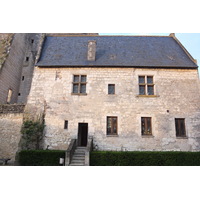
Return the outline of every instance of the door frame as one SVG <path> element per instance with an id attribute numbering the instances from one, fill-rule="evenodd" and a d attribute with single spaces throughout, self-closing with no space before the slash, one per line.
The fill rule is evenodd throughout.
<path id="1" fill-rule="evenodd" d="M 78 136 L 77 145 L 80 146 L 87 146 L 88 138 L 88 123 L 78 123 Z"/>

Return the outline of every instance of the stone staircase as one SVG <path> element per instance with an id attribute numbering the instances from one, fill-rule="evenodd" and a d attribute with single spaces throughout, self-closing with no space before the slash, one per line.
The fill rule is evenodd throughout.
<path id="1" fill-rule="evenodd" d="M 72 157 L 72 159 L 69 165 L 70 166 L 85 166 L 85 157 L 86 147 L 77 146 L 74 153 Z"/>

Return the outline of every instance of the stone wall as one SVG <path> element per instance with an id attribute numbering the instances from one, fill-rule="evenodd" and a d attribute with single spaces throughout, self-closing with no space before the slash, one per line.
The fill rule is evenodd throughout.
<path id="1" fill-rule="evenodd" d="M 21 75 L 19 92 L 18 97 L 18 103 L 26 103 L 27 101 L 27 97 L 29 94 L 31 86 L 33 74 L 34 72 L 34 67 L 36 58 L 40 43 L 40 40 L 42 36 L 42 34 L 28 33 L 30 34 L 26 34 L 26 38 L 25 39 L 26 45 L 23 63 L 22 64 L 22 71 Z M 28 58 L 28 62 L 27 60 Z"/>
<path id="2" fill-rule="evenodd" d="M 198 70 L 176 69 L 144 69 L 122 68 L 40 68 L 36 67 L 31 90 L 28 102 L 28 109 L 39 113 L 45 106 L 45 134 L 44 149 L 48 144 L 50 149 L 67 149 L 69 143 L 72 138 L 77 138 L 78 130 L 78 123 L 88 123 L 88 134 L 94 138 L 94 146 L 100 150 L 124 150 L 133 151 L 138 150 L 142 151 L 146 150 L 177 151 L 200 151 L 200 124 L 199 83 Z M 155 97 L 138 97 L 138 75 L 150 75 L 154 76 L 155 90 Z M 74 74 L 87 75 L 87 88 L 86 86 L 87 95 L 78 96 L 72 94 L 72 82 Z M 106 120 L 107 116 L 114 116 L 118 117 L 118 136 L 112 137 L 106 135 Z M 152 123 L 153 137 L 143 137 L 141 134 L 141 117 L 152 117 Z M 175 131 L 175 118 L 185 118 L 187 138 L 177 138 Z M 108 95 L 108 84 L 115 84 L 116 95 Z M 64 120 L 68 120 L 68 129 L 64 129 Z"/>
<path id="3" fill-rule="evenodd" d="M 23 115 L 24 105 L 1 105 L 0 108 L 0 158 L 9 158 L 12 160 L 8 162 L 10 163 L 14 163 L 16 154 L 17 150 L 18 152 L 18 147 L 21 136 L 21 132 L 20 134 L 22 124 L 23 122 Z"/>
<path id="4" fill-rule="evenodd" d="M 9 33 L 5 33 L 5 34 L 0 33 L 0 71 L 9 53 L 10 49 L 10 48 L 14 34 Z"/>
<path id="5" fill-rule="evenodd" d="M 0 103 L 5 104 L 3 103 L 7 103 L 8 89 L 12 90 L 12 97 L 10 103 L 16 103 L 17 101 L 19 89 L 20 82 L 21 78 L 22 64 L 24 58 L 25 44 L 25 34 L 14 34 L 12 42 L 9 53 L 2 67 L 0 74 Z"/>
<path id="6" fill-rule="evenodd" d="M 7 103 L 8 91 L 12 89 L 12 95 L 10 103 L 26 103 L 27 97 L 29 93 L 31 85 L 34 67 L 36 55 L 37 53 L 41 34 L 23 33 L 18 33 L 14 34 L 0 34 L 0 103 L 4 104 Z"/>
<path id="7" fill-rule="evenodd" d="M 0 114 L 3 113 L 3 114 L 12 113 L 10 114 L 15 113 L 23 113 L 25 106 L 26 105 L 20 104 L 22 105 L 16 104 L 18 105 L 14 104 L 0 104 Z"/>

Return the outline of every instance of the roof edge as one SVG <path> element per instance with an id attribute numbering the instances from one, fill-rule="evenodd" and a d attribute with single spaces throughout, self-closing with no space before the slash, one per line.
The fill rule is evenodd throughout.
<path id="1" fill-rule="evenodd" d="M 78 37 L 82 36 L 80 37 L 85 36 L 99 36 L 99 34 L 97 33 L 46 33 L 46 36 L 49 37 L 63 37 L 76 36 L 80 36 Z"/>
<path id="2" fill-rule="evenodd" d="M 198 68 L 197 61 L 197 60 L 192 57 L 192 56 L 183 45 L 178 39 L 175 35 L 175 33 L 170 33 L 169 37 L 172 37 L 178 44 L 183 50 L 193 63 L 197 65 Z"/>
<path id="3" fill-rule="evenodd" d="M 100 65 L 96 66 L 92 65 L 83 65 L 85 66 L 77 65 L 70 65 L 72 66 L 66 65 L 37 65 L 36 63 L 35 67 L 44 68 L 149 68 L 153 69 L 151 68 L 158 69 L 198 69 L 198 66 L 194 67 L 184 66 L 180 67 L 176 66 L 122 66 L 118 65 L 120 66 L 106 65 Z"/>

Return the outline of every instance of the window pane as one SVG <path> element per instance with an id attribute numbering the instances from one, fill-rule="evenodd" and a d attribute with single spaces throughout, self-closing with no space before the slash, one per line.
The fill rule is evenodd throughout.
<path id="1" fill-rule="evenodd" d="M 68 129 L 68 121 L 66 119 L 64 122 L 64 129 Z"/>
<path id="2" fill-rule="evenodd" d="M 73 84 L 73 93 L 78 93 L 78 84 Z"/>
<path id="3" fill-rule="evenodd" d="M 74 75 L 74 79 L 73 82 L 79 82 L 79 75 Z"/>
<path id="4" fill-rule="evenodd" d="M 112 118 L 108 117 L 107 118 L 107 133 L 108 135 L 111 134 L 111 128 L 112 122 Z"/>
<path id="5" fill-rule="evenodd" d="M 152 135 L 151 126 L 151 118 L 149 117 L 142 117 L 141 120 L 141 127 L 142 135 Z"/>
<path id="6" fill-rule="evenodd" d="M 141 86 L 140 84 L 139 89 L 139 94 L 141 95 L 145 95 L 145 86 Z"/>
<path id="7" fill-rule="evenodd" d="M 147 76 L 147 83 L 149 84 L 153 84 L 153 76 Z"/>
<path id="8" fill-rule="evenodd" d="M 141 127 L 142 135 L 146 134 L 145 133 L 145 118 L 142 117 L 141 120 Z"/>
<path id="9" fill-rule="evenodd" d="M 182 120 L 181 118 L 180 123 L 181 133 L 180 131 L 181 136 L 185 136 L 185 123 L 183 118 Z"/>
<path id="10" fill-rule="evenodd" d="M 81 84 L 80 91 L 80 93 L 86 93 L 86 84 Z"/>
<path id="11" fill-rule="evenodd" d="M 150 136 L 151 132 L 151 118 L 146 118 L 147 120 L 147 127 L 146 134 L 149 134 Z"/>
<path id="12" fill-rule="evenodd" d="M 115 85 L 113 84 L 109 84 L 108 87 L 108 94 L 115 94 Z"/>
<path id="13" fill-rule="evenodd" d="M 117 135 L 117 117 L 107 117 L 107 135 Z"/>
<path id="14" fill-rule="evenodd" d="M 145 83 L 145 76 L 139 76 L 139 83 Z"/>
<path id="15" fill-rule="evenodd" d="M 117 134 L 117 118 L 115 118 L 117 117 L 113 118 L 113 134 Z"/>
<path id="16" fill-rule="evenodd" d="M 148 95 L 154 95 L 154 86 L 148 86 Z"/>
<path id="17" fill-rule="evenodd" d="M 186 136 L 185 129 L 185 120 L 183 119 L 175 119 L 176 136 L 178 137 L 182 137 Z"/>
<path id="18" fill-rule="evenodd" d="M 12 94 L 12 90 L 10 89 L 9 88 L 7 99 L 7 103 L 10 103 L 11 101 Z"/>
<path id="19" fill-rule="evenodd" d="M 81 75 L 81 82 L 86 82 L 86 75 Z"/>
<path id="20" fill-rule="evenodd" d="M 178 119 L 175 119 L 175 124 L 176 132 L 176 136 L 179 136 L 179 123 Z"/>

